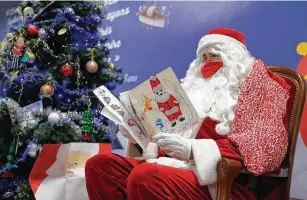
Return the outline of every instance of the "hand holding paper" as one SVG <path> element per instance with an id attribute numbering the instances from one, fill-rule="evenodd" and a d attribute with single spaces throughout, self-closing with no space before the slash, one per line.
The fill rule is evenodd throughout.
<path id="1" fill-rule="evenodd" d="M 168 155 L 172 157 L 183 161 L 187 161 L 190 159 L 191 153 L 191 140 L 189 139 L 184 138 L 181 136 L 177 134 L 160 133 L 154 136 L 153 135 L 154 142 L 155 140 L 157 144 L 161 150 L 162 150 Z"/>
<path id="2" fill-rule="evenodd" d="M 135 159 L 145 161 L 149 159 L 156 159 L 158 154 L 158 148 L 157 144 L 150 142 L 149 142 L 145 150 L 143 151 L 142 156 L 143 157 L 135 157 Z"/>
<path id="3" fill-rule="evenodd" d="M 123 136 L 129 140 L 127 141 L 129 141 L 134 144 L 137 144 L 137 142 L 131 135 L 125 127 L 121 125 L 120 127 L 120 131 Z"/>
<path id="4" fill-rule="evenodd" d="M 191 129 L 198 124 L 200 118 L 184 90 L 174 72 L 171 68 L 168 68 L 147 80 L 133 89 L 120 94 L 120 98 L 119 99 L 110 91 L 104 86 L 97 87 L 93 92 L 104 105 L 104 109 L 101 114 L 118 124 L 123 126 L 124 128 L 122 132 L 123 136 L 133 143 L 137 142 L 142 149 L 146 151 L 148 144 L 152 142 L 152 137 L 160 132 L 167 133 L 172 133 L 172 135 L 182 134 Z M 162 148 L 164 148 L 175 158 L 183 160 L 189 159 L 190 151 L 190 142 L 177 137 L 176 144 L 161 144 Z M 162 140 L 158 142 L 166 142 L 166 140 Z"/>

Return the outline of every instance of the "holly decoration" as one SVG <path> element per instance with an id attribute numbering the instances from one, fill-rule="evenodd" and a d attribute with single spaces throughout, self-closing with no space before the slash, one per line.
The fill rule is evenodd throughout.
<path id="1" fill-rule="evenodd" d="M 61 72 L 63 76 L 68 77 L 72 76 L 73 74 L 73 70 L 72 66 L 68 65 L 70 64 L 66 64 L 61 67 Z"/>
<path id="2" fill-rule="evenodd" d="M 82 140 L 85 141 L 90 141 L 90 138 L 94 140 L 96 139 L 92 136 L 98 134 L 98 131 L 95 129 L 93 119 L 94 116 L 92 110 L 90 108 L 84 112 L 82 118 L 82 120 L 80 122 L 80 126 L 82 134 Z M 92 137 L 89 137 L 90 136 Z"/>

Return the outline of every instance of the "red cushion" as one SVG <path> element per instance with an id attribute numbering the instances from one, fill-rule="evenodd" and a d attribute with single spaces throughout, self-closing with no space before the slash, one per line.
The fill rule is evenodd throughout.
<path id="1" fill-rule="evenodd" d="M 271 77 L 286 89 L 288 89 L 290 97 L 289 98 L 287 104 L 287 109 L 286 113 L 284 117 L 284 123 L 287 130 L 288 132 L 289 128 L 290 124 L 289 124 L 291 119 L 292 111 L 294 104 L 295 97 L 296 91 L 296 87 L 292 80 L 290 79 L 278 76 L 275 73 L 271 72 L 269 73 L 270 77 Z M 288 155 L 286 155 L 286 157 L 283 162 L 282 165 L 285 166 L 283 165 L 287 166 L 288 164 Z M 291 136 L 289 136 L 289 141 L 291 138 Z"/>

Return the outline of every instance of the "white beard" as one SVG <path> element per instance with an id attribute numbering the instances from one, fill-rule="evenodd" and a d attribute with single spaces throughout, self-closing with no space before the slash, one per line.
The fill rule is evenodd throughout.
<path id="1" fill-rule="evenodd" d="M 162 96 L 158 95 L 155 95 L 156 102 L 160 103 L 164 103 L 168 101 L 170 98 L 170 93 L 169 93 L 165 91 L 162 93 Z"/>
<path id="2" fill-rule="evenodd" d="M 220 122 L 216 127 L 216 132 L 221 135 L 225 135 L 230 133 L 236 107 L 241 86 L 245 78 L 253 68 L 254 58 L 250 56 L 243 61 L 245 62 L 234 62 L 222 55 L 224 66 L 209 79 L 203 79 L 201 72 L 201 68 L 204 64 L 196 60 L 192 62 L 186 76 L 183 80 L 182 86 L 193 104 L 200 117 L 203 118 L 209 117 Z"/>

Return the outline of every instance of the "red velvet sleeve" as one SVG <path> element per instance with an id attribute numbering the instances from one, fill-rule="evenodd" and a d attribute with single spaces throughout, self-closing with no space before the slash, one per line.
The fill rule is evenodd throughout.
<path id="1" fill-rule="evenodd" d="M 239 150 L 233 145 L 232 144 L 228 139 L 220 139 L 215 141 L 220 151 L 221 157 L 233 159 L 237 160 L 242 161 L 242 159 L 239 153 Z"/>

